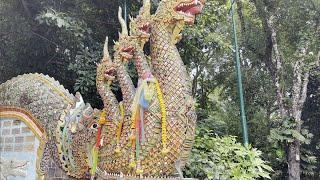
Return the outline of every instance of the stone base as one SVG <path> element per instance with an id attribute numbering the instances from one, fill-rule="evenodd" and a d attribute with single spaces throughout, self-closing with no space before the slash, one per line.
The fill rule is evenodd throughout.
<path id="1" fill-rule="evenodd" d="M 176 176 L 177 177 L 165 177 L 147 176 L 134 176 L 126 175 L 128 176 L 118 174 L 98 173 L 99 174 L 97 178 L 97 180 L 106 180 L 104 179 L 113 180 L 181 180 L 181 178 Z M 183 180 L 196 180 L 198 179 L 192 178 L 183 178 Z"/>
<path id="2" fill-rule="evenodd" d="M 104 179 L 113 180 L 180 180 L 180 178 L 174 177 L 169 178 L 167 177 L 162 177 L 164 178 L 158 177 L 145 177 L 129 176 L 120 177 L 118 176 L 106 176 L 102 177 L 97 177 L 97 180 L 106 180 Z"/>

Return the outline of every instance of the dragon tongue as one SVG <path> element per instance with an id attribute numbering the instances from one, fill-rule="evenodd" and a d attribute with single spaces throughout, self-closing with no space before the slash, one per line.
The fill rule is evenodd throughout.
<path id="1" fill-rule="evenodd" d="M 201 12 L 202 8 L 199 6 L 195 6 L 190 8 L 185 12 L 193 15 L 199 14 Z"/>

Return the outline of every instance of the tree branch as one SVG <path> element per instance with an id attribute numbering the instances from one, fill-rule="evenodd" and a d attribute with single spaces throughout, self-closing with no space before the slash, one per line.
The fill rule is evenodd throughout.
<path id="1" fill-rule="evenodd" d="M 26 13 L 31 19 L 32 17 L 31 12 L 28 6 L 28 4 L 25 0 L 21 0 L 21 2 Z"/>
<path id="2" fill-rule="evenodd" d="M 307 88 L 309 81 L 309 77 L 310 73 L 308 72 L 307 71 L 304 75 L 303 81 L 302 88 L 301 96 L 299 102 L 299 108 L 302 110 L 304 104 L 306 100 L 307 94 Z"/>
<path id="3" fill-rule="evenodd" d="M 287 116 L 287 110 L 285 109 L 284 98 L 284 92 L 280 84 L 280 81 L 283 63 L 282 59 L 280 55 L 280 52 L 278 48 L 277 38 L 277 34 L 276 30 L 274 26 L 274 21 L 273 16 L 270 16 L 268 20 L 267 19 L 268 26 L 271 30 L 271 39 L 273 46 L 272 46 L 274 54 L 275 62 L 276 64 L 274 68 L 275 68 L 274 74 L 273 76 L 276 89 L 277 99 L 279 106 L 281 114 L 281 115 L 283 118 Z"/>
<path id="4" fill-rule="evenodd" d="M 320 52 L 319 50 L 316 58 L 316 67 L 319 67 L 320 65 Z"/>
<path id="5" fill-rule="evenodd" d="M 263 56 L 262 54 L 262 60 L 266 65 L 267 68 L 270 73 L 270 74 L 272 78 L 274 82 L 275 80 L 275 65 L 272 61 L 272 50 L 273 46 L 272 39 L 271 40 L 272 33 L 270 28 L 268 24 L 269 15 L 266 9 L 267 9 L 264 3 L 260 0 L 252 0 L 255 5 L 257 10 L 257 14 L 258 14 L 262 22 L 262 24 L 265 34 L 265 51 Z M 256 52 L 258 51 L 256 50 L 255 50 Z"/>
<path id="6" fill-rule="evenodd" d="M 241 0 L 238 0 L 236 1 L 237 5 L 237 14 L 238 12 L 241 28 L 241 33 L 244 34 L 245 34 L 246 30 L 244 18 L 242 11 L 242 4 Z"/>
<path id="7" fill-rule="evenodd" d="M 292 97 L 293 95 L 292 112 L 290 113 L 294 114 L 298 111 L 300 106 L 299 107 L 301 94 L 302 84 L 302 78 L 301 80 L 302 73 L 301 66 L 302 62 L 300 61 L 296 61 L 293 66 L 294 79 L 293 80 L 293 90 Z"/>

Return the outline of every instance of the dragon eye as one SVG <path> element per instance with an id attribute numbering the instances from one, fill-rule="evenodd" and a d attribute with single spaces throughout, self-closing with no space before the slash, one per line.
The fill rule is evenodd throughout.
<path id="1" fill-rule="evenodd" d="M 81 118 L 80 114 L 77 114 L 76 116 L 76 120 L 79 122 Z"/>
<path id="2" fill-rule="evenodd" d="M 97 123 L 93 123 L 91 126 L 91 128 L 96 129 L 98 128 L 98 124 Z"/>

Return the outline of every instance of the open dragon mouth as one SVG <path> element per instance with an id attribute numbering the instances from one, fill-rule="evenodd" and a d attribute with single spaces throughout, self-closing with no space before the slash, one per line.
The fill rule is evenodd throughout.
<path id="1" fill-rule="evenodd" d="M 179 5 L 174 8 L 175 11 L 187 17 L 187 21 L 188 23 L 192 23 L 194 21 L 195 15 L 200 14 L 202 10 L 204 5 L 204 0 L 193 0 L 189 2 L 184 2 L 179 4 Z"/>
<path id="2" fill-rule="evenodd" d="M 116 73 L 116 69 L 113 67 L 109 67 L 111 68 L 106 69 L 104 73 L 104 77 L 109 81 L 111 81 L 115 79 Z"/>
<path id="3" fill-rule="evenodd" d="M 108 69 L 104 72 L 105 76 L 112 77 L 116 75 L 116 69 L 114 68 L 110 68 Z"/>
<path id="4" fill-rule="evenodd" d="M 131 59 L 133 56 L 134 51 L 134 47 L 133 46 L 129 46 L 129 47 L 124 48 L 121 50 L 121 54 L 124 58 L 129 59 Z"/>
<path id="5" fill-rule="evenodd" d="M 151 24 L 148 23 L 144 24 L 145 25 L 139 27 L 139 31 L 146 35 L 150 35 L 150 25 Z"/>

